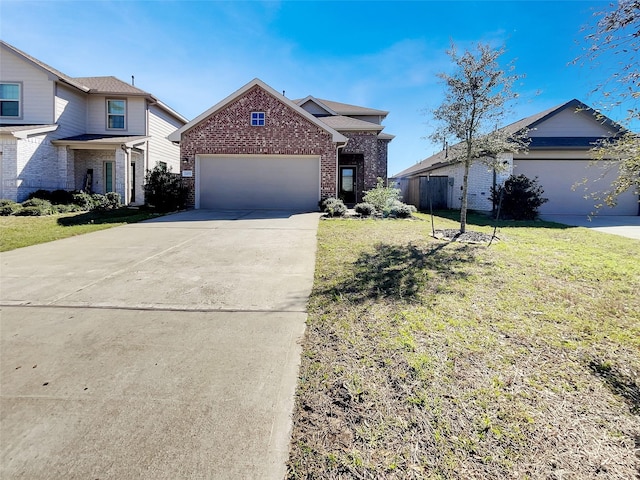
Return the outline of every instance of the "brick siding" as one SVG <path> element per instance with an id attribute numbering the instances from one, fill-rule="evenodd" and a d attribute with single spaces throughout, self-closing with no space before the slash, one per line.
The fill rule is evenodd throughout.
<path id="1" fill-rule="evenodd" d="M 319 127 L 259 86 L 255 86 L 244 94 L 187 131 L 182 134 L 180 153 L 183 170 L 193 170 L 194 177 L 182 179 L 189 190 L 189 205 L 195 206 L 195 157 L 200 154 L 259 155 L 316 155 L 320 157 L 321 169 L 320 190 L 322 199 L 336 195 L 337 174 L 336 169 L 336 146 L 330 133 Z M 265 112 L 265 126 L 258 127 L 250 125 L 251 112 Z"/>

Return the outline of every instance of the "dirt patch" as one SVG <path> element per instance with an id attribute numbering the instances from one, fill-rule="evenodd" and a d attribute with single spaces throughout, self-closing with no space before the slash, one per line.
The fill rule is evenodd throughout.
<path id="1" fill-rule="evenodd" d="M 462 233 L 457 229 L 447 229 L 443 230 L 436 230 L 434 238 L 451 241 L 455 241 L 465 243 L 477 243 L 475 244 L 488 243 L 491 241 L 496 241 L 499 237 L 495 237 L 491 234 L 475 231 L 467 231 Z"/>

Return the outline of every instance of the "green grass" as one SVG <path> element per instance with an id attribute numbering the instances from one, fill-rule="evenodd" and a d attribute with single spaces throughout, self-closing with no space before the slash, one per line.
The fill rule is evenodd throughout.
<path id="1" fill-rule="evenodd" d="M 6 251 L 27 246 L 38 244 L 126 224 L 138 222 L 147 219 L 159 216 L 144 210 L 122 208 L 113 211 L 103 212 L 90 212 L 72 213 L 38 217 L 26 217 L 12 216 L 0 217 L 0 251 Z"/>
<path id="2" fill-rule="evenodd" d="M 501 240 L 491 246 L 443 242 L 430 237 L 431 221 L 378 221 L 330 220 L 320 223 L 316 272 L 298 387 L 288 478 L 635 478 L 640 466 L 640 325 L 640 241 L 544 222 L 502 222 L 497 234 Z M 470 215 L 468 228 L 489 233 L 494 229 L 484 217 Z M 437 216 L 435 228 L 456 228 L 456 221 Z"/>

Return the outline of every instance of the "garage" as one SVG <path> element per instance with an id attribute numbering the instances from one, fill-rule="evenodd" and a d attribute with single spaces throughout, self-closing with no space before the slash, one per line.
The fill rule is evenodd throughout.
<path id="1" fill-rule="evenodd" d="M 591 193 L 604 190 L 609 187 L 616 176 L 616 171 L 609 171 L 603 178 L 599 179 L 604 172 L 601 168 L 591 165 L 590 160 L 578 159 L 521 159 L 514 159 L 514 175 L 522 174 L 532 179 L 538 176 L 538 181 L 544 192 L 543 197 L 550 198 L 548 202 L 542 205 L 539 210 L 541 214 L 558 214 L 587 215 L 594 213 L 596 200 L 587 196 Z M 618 206 L 611 208 L 605 206 L 598 211 L 598 215 L 638 215 L 639 204 L 638 197 L 629 191 L 621 195 L 618 199 Z M 585 178 L 589 181 L 584 185 L 574 186 Z"/>
<path id="2" fill-rule="evenodd" d="M 196 160 L 196 208 L 219 209 L 278 209 L 298 211 L 317 211 L 320 197 L 320 157 L 312 155 L 303 156 L 281 155 L 197 155 Z"/>

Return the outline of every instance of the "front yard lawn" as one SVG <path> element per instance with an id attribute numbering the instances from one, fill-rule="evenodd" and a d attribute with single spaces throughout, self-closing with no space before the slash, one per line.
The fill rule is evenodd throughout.
<path id="1" fill-rule="evenodd" d="M 288 478 L 425 479 L 515 478 L 548 479 L 636 479 L 640 472 L 640 247 L 639 241 L 592 231 L 538 222 L 506 224 L 497 231 L 501 240 L 491 246 L 453 243 L 430 238 L 431 221 L 328 220 L 320 222 L 315 283 L 311 298 L 296 401 Z M 436 218 L 436 229 L 458 228 L 454 220 Z M 489 233 L 493 230 L 471 217 L 469 228 Z"/>
<path id="2" fill-rule="evenodd" d="M 0 252 L 60 239 L 129 223 L 133 223 L 159 216 L 157 214 L 144 210 L 122 208 L 111 211 L 101 212 L 96 211 L 31 217 L 9 216 L 0 216 Z"/>

